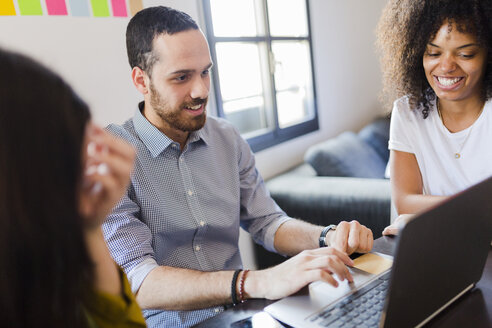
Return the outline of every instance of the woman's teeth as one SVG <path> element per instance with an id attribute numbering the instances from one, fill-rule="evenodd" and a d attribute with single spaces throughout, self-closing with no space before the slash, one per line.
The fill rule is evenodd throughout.
<path id="1" fill-rule="evenodd" d="M 456 83 L 461 80 L 461 77 L 451 78 L 441 77 L 437 77 L 438 80 L 441 85 L 446 86 L 450 86 Z"/>

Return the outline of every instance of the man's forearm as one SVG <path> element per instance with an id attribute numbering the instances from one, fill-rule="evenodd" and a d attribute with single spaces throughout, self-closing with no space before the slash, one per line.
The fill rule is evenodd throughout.
<path id="1" fill-rule="evenodd" d="M 231 302 L 231 286 L 233 271 L 203 272 L 195 270 L 170 267 L 166 266 L 160 266 L 150 272 L 145 279 L 139 289 L 136 296 L 138 304 L 144 309 L 186 310 L 194 310 L 232 303 Z"/>
<path id="2" fill-rule="evenodd" d="M 277 251 L 282 254 L 291 256 L 295 255 L 304 250 L 318 248 L 319 246 L 319 237 L 324 227 L 314 225 L 300 220 L 293 219 L 282 224 L 278 229 L 275 235 L 274 246 Z"/>
<path id="3" fill-rule="evenodd" d="M 315 225 L 299 220 L 289 220 L 281 225 L 277 230 L 274 241 L 275 248 L 279 253 L 291 256 L 295 255 L 304 250 L 319 248 L 319 238 L 324 227 Z M 363 253 L 370 251 L 373 244 L 373 236 L 371 230 L 361 225 L 358 221 L 353 220 L 350 222 L 343 221 L 338 224 L 336 230 L 331 230 L 327 233 L 326 238 L 331 246 L 347 254 L 351 254 L 356 251 Z"/>

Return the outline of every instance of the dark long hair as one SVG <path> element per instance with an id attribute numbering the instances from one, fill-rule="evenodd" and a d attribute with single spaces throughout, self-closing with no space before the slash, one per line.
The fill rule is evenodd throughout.
<path id="1" fill-rule="evenodd" d="M 85 317 L 81 306 L 92 283 L 93 267 L 88 254 L 82 232 L 82 220 L 78 211 L 78 187 L 81 182 L 82 171 L 81 154 L 85 128 L 90 116 L 88 108 L 60 77 L 27 57 L 0 49 L 0 311 L 2 315 L 0 326 L 4 327 L 81 327 L 85 325 Z"/>
<path id="2" fill-rule="evenodd" d="M 486 101 L 492 97 L 492 0 L 390 0 L 383 11 L 378 27 L 378 44 L 382 54 L 381 65 L 383 72 L 383 93 L 385 102 L 389 105 L 396 99 L 403 96 L 408 96 L 412 108 L 420 107 L 424 118 L 428 115 L 430 104 L 436 97 L 426 78 L 422 60 L 428 42 L 433 39 L 441 26 L 447 21 L 456 23 L 458 31 L 474 34 L 479 42 L 487 51 L 487 60 L 482 93 Z"/>

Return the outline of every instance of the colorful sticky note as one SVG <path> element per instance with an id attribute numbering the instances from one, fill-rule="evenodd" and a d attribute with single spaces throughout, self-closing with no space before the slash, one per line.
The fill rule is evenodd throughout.
<path id="1" fill-rule="evenodd" d="M 108 3 L 107 0 L 91 0 L 91 3 L 94 17 L 106 17 L 110 16 Z"/>
<path id="2" fill-rule="evenodd" d="M 90 16 L 90 14 L 89 5 L 87 0 L 70 0 L 70 7 L 71 15 L 74 16 L 84 17 L 85 16 Z"/>
<path id="3" fill-rule="evenodd" d="M 16 15 L 15 9 L 14 5 L 13 0 L 0 0 L 0 16 L 9 16 Z"/>
<path id="4" fill-rule="evenodd" d="M 18 4 L 20 13 L 22 15 L 43 15 L 40 0 L 18 0 Z"/>
<path id="5" fill-rule="evenodd" d="M 127 17 L 126 1 L 124 0 L 111 0 L 112 6 L 113 16 L 116 17 Z"/>
<path id="6" fill-rule="evenodd" d="M 142 0 L 129 0 L 130 12 L 132 16 L 134 15 L 138 12 L 143 9 L 143 5 Z"/>
<path id="7" fill-rule="evenodd" d="M 46 0 L 46 4 L 47 10 L 49 15 L 67 15 L 67 9 L 66 5 L 65 0 Z"/>

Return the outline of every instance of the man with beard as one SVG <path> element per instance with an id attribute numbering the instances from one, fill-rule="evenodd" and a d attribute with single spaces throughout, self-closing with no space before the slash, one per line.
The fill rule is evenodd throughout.
<path id="1" fill-rule="evenodd" d="M 165 7 L 154 7 L 142 10 L 131 19 L 127 28 L 127 48 L 133 83 L 144 98 L 134 116 L 121 126 L 111 125 L 107 129 L 134 144 L 137 152 L 136 165 L 128 191 L 107 219 L 103 228 L 113 257 L 124 268 L 150 327 L 189 327 L 223 311 L 225 305 L 236 304 L 250 298 L 278 299 L 294 293 L 312 281 L 322 280 L 334 285 L 338 284 L 332 275 L 337 275 L 339 279 L 352 279 L 346 265 L 353 265 L 347 253 L 370 251 L 373 241 L 372 232 L 357 222 L 342 222 L 338 226 L 320 227 L 290 218 L 271 199 L 255 166 L 254 157 L 248 145 L 233 126 L 223 119 L 205 116 L 210 83 L 209 73 L 212 64 L 206 39 L 194 21 L 187 14 Z M 254 271 L 243 270 L 238 244 L 240 226 L 250 233 L 255 241 L 269 250 L 293 257 L 270 269 Z"/>

